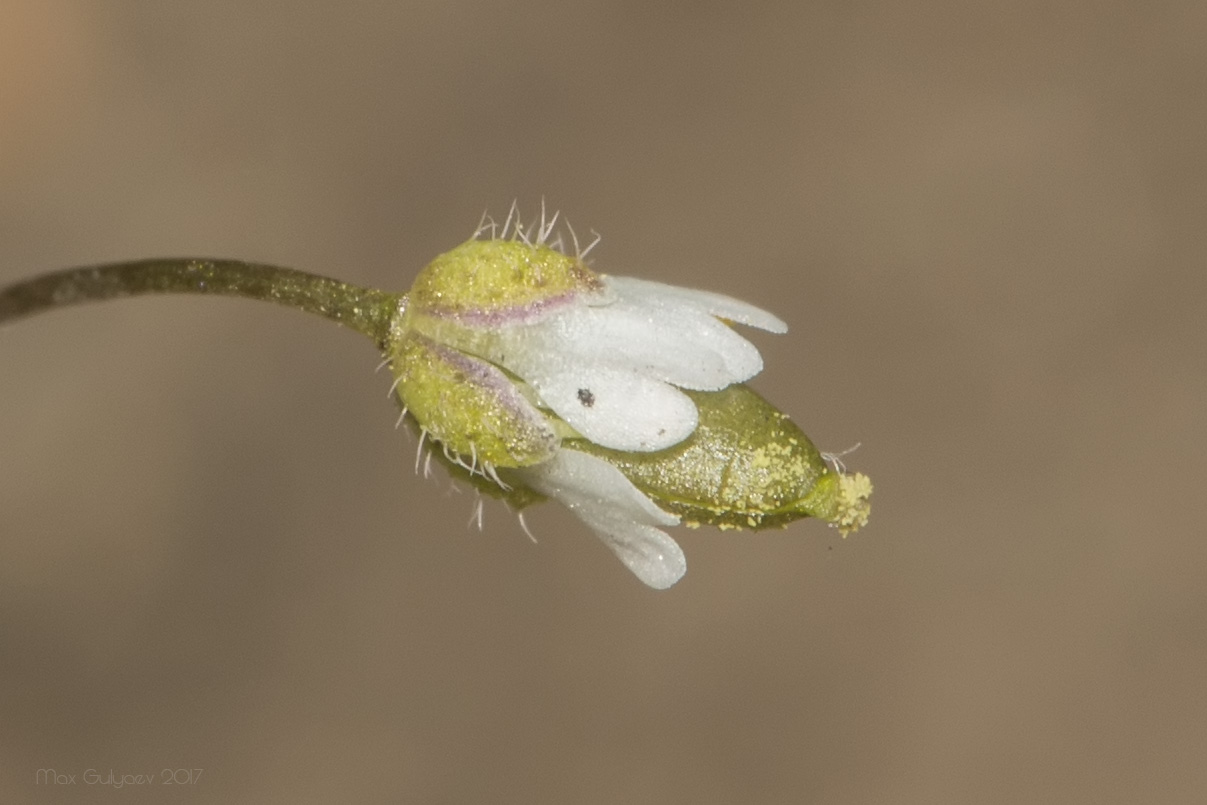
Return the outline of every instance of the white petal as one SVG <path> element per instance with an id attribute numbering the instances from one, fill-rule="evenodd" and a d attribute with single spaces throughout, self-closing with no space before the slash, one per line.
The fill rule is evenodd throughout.
<path id="1" fill-rule="evenodd" d="M 596 523 L 587 521 L 599 537 L 636 576 L 649 587 L 660 590 L 667 589 L 680 580 L 686 571 L 686 559 L 680 547 L 667 533 L 651 526 L 608 521 Z"/>
<path id="2" fill-rule="evenodd" d="M 737 382 L 744 382 L 760 372 L 764 364 L 756 347 L 719 319 L 699 308 L 672 303 L 657 297 L 622 297 L 612 306 L 593 312 L 602 323 L 598 328 L 600 336 L 593 344 L 611 346 L 607 355 L 684 388 L 715 391 Z"/>
<path id="3" fill-rule="evenodd" d="M 617 370 L 597 364 L 585 363 L 557 354 L 540 356 L 529 365 L 517 370 L 536 390 L 546 405 L 589 441 L 607 448 L 625 451 L 650 452 L 665 449 L 679 443 L 694 431 L 698 423 L 698 414 L 695 404 L 682 392 L 670 385 L 626 370 Z"/>
<path id="4" fill-rule="evenodd" d="M 707 333 L 710 326 L 729 333 L 736 341 L 746 344 L 742 338 L 715 319 L 687 309 L 659 312 L 631 301 L 619 302 L 606 307 L 583 309 L 565 314 L 548 323 L 560 348 L 578 355 L 580 359 L 608 363 L 617 367 L 627 367 L 677 385 L 695 387 L 695 382 L 718 383 L 717 389 L 729 384 L 723 380 L 731 374 L 721 350 L 712 343 L 725 337 Z"/>
<path id="5" fill-rule="evenodd" d="M 762 370 L 763 363 L 757 349 L 724 323 L 699 309 L 677 305 L 662 306 L 657 300 L 624 299 L 607 306 L 585 306 L 557 312 L 538 322 L 505 328 L 473 345 L 473 350 L 539 386 L 534 378 L 561 373 L 566 368 L 595 367 L 628 372 L 693 390 L 714 391 L 749 379 Z M 549 399 L 550 407 L 562 414 L 555 402 Z"/>
<path id="6" fill-rule="evenodd" d="M 622 298 L 638 296 L 648 299 L 659 299 L 664 304 L 689 306 L 721 318 L 774 333 L 786 333 L 788 328 L 785 322 L 767 311 L 750 304 L 722 294 L 679 287 L 636 278 L 601 275 L 604 282 Z"/>
<path id="7" fill-rule="evenodd" d="M 509 473 L 519 475 L 527 485 L 566 506 L 596 533 L 600 538 L 642 582 L 655 589 L 666 589 L 679 580 L 686 572 L 686 560 L 678 544 L 657 526 L 676 525 L 680 519 L 660 509 L 613 466 L 602 460 L 580 452 L 562 449 L 549 461 Z"/>

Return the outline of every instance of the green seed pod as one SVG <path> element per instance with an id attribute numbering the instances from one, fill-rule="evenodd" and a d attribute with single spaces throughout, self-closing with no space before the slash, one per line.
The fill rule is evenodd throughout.
<path id="1" fill-rule="evenodd" d="M 609 461 L 661 507 L 680 516 L 685 524 L 757 529 L 781 527 L 797 519 L 812 516 L 834 523 L 845 534 L 867 523 L 871 483 L 863 474 L 845 475 L 832 468 L 806 435 L 786 416 L 745 385 L 738 384 L 717 392 L 689 392 L 699 411 L 699 427 L 688 439 L 670 449 L 646 454 L 606 450 L 579 440 L 568 440 L 563 446 L 587 452 Z"/>

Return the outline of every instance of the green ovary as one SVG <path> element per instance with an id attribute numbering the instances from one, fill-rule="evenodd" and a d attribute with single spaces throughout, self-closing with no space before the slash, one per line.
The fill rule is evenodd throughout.
<path id="1" fill-rule="evenodd" d="M 578 440 L 568 441 L 565 446 L 591 453 L 611 462 L 661 507 L 682 517 L 687 525 L 709 524 L 724 528 L 777 528 L 810 515 L 836 524 L 844 534 L 866 523 L 871 486 L 864 475 L 844 476 L 834 471 L 806 435 L 786 416 L 745 385 L 735 385 L 718 392 L 689 392 L 699 411 L 699 428 L 685 441 L 669 449 L 651 454 L 623 453 L 603 449 Z"/>

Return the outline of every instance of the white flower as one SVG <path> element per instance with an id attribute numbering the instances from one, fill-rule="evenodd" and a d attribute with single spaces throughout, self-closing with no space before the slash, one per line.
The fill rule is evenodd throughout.
<path id="1" fill-rule="evenodd" d="M 679 523 L 678 516 L 660 507 L 605 458 L 570 447 L 584 444 L 625 454 L 650 454 L 679 445 L 697 429 L 700 412 L 688 392 L 716 392 L 749 379 L 763 369 L 758 350 L 731 327 L 734 322 L 782 334 L 787 325 L 772 314 L 730 297 L 630 278 L 594 274 L 580 261 L 546 245 L 513 239 L 472 240 L 435 260 L 416 280 L 389 351 L 401 400 L 423 430 L 468 471 L 499 483 L 504 495 L 513 488 L 527 489 L 562 502 L 596 533 L 645 584 L 663 590 L 685 573 L 684 553 L 661 528 Z"/>

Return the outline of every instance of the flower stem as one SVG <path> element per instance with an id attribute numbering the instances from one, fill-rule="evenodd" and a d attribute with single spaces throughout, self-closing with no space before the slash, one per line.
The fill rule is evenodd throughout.
<path id="1" fill-rule="evenodd" d="M 211 294 L 269 301 L 323 316 L 371 338 L 381 348 L 387 343 L 391 322 L 406 303 L 406 296 L 348 284 L 333 279 L 282 267 L 231 260 L 172 258 L 145 260 L 77 268 L 41 275 L 0 290 L 0 324 L 50 309 L 86 302 L 149 294 Z"/>

